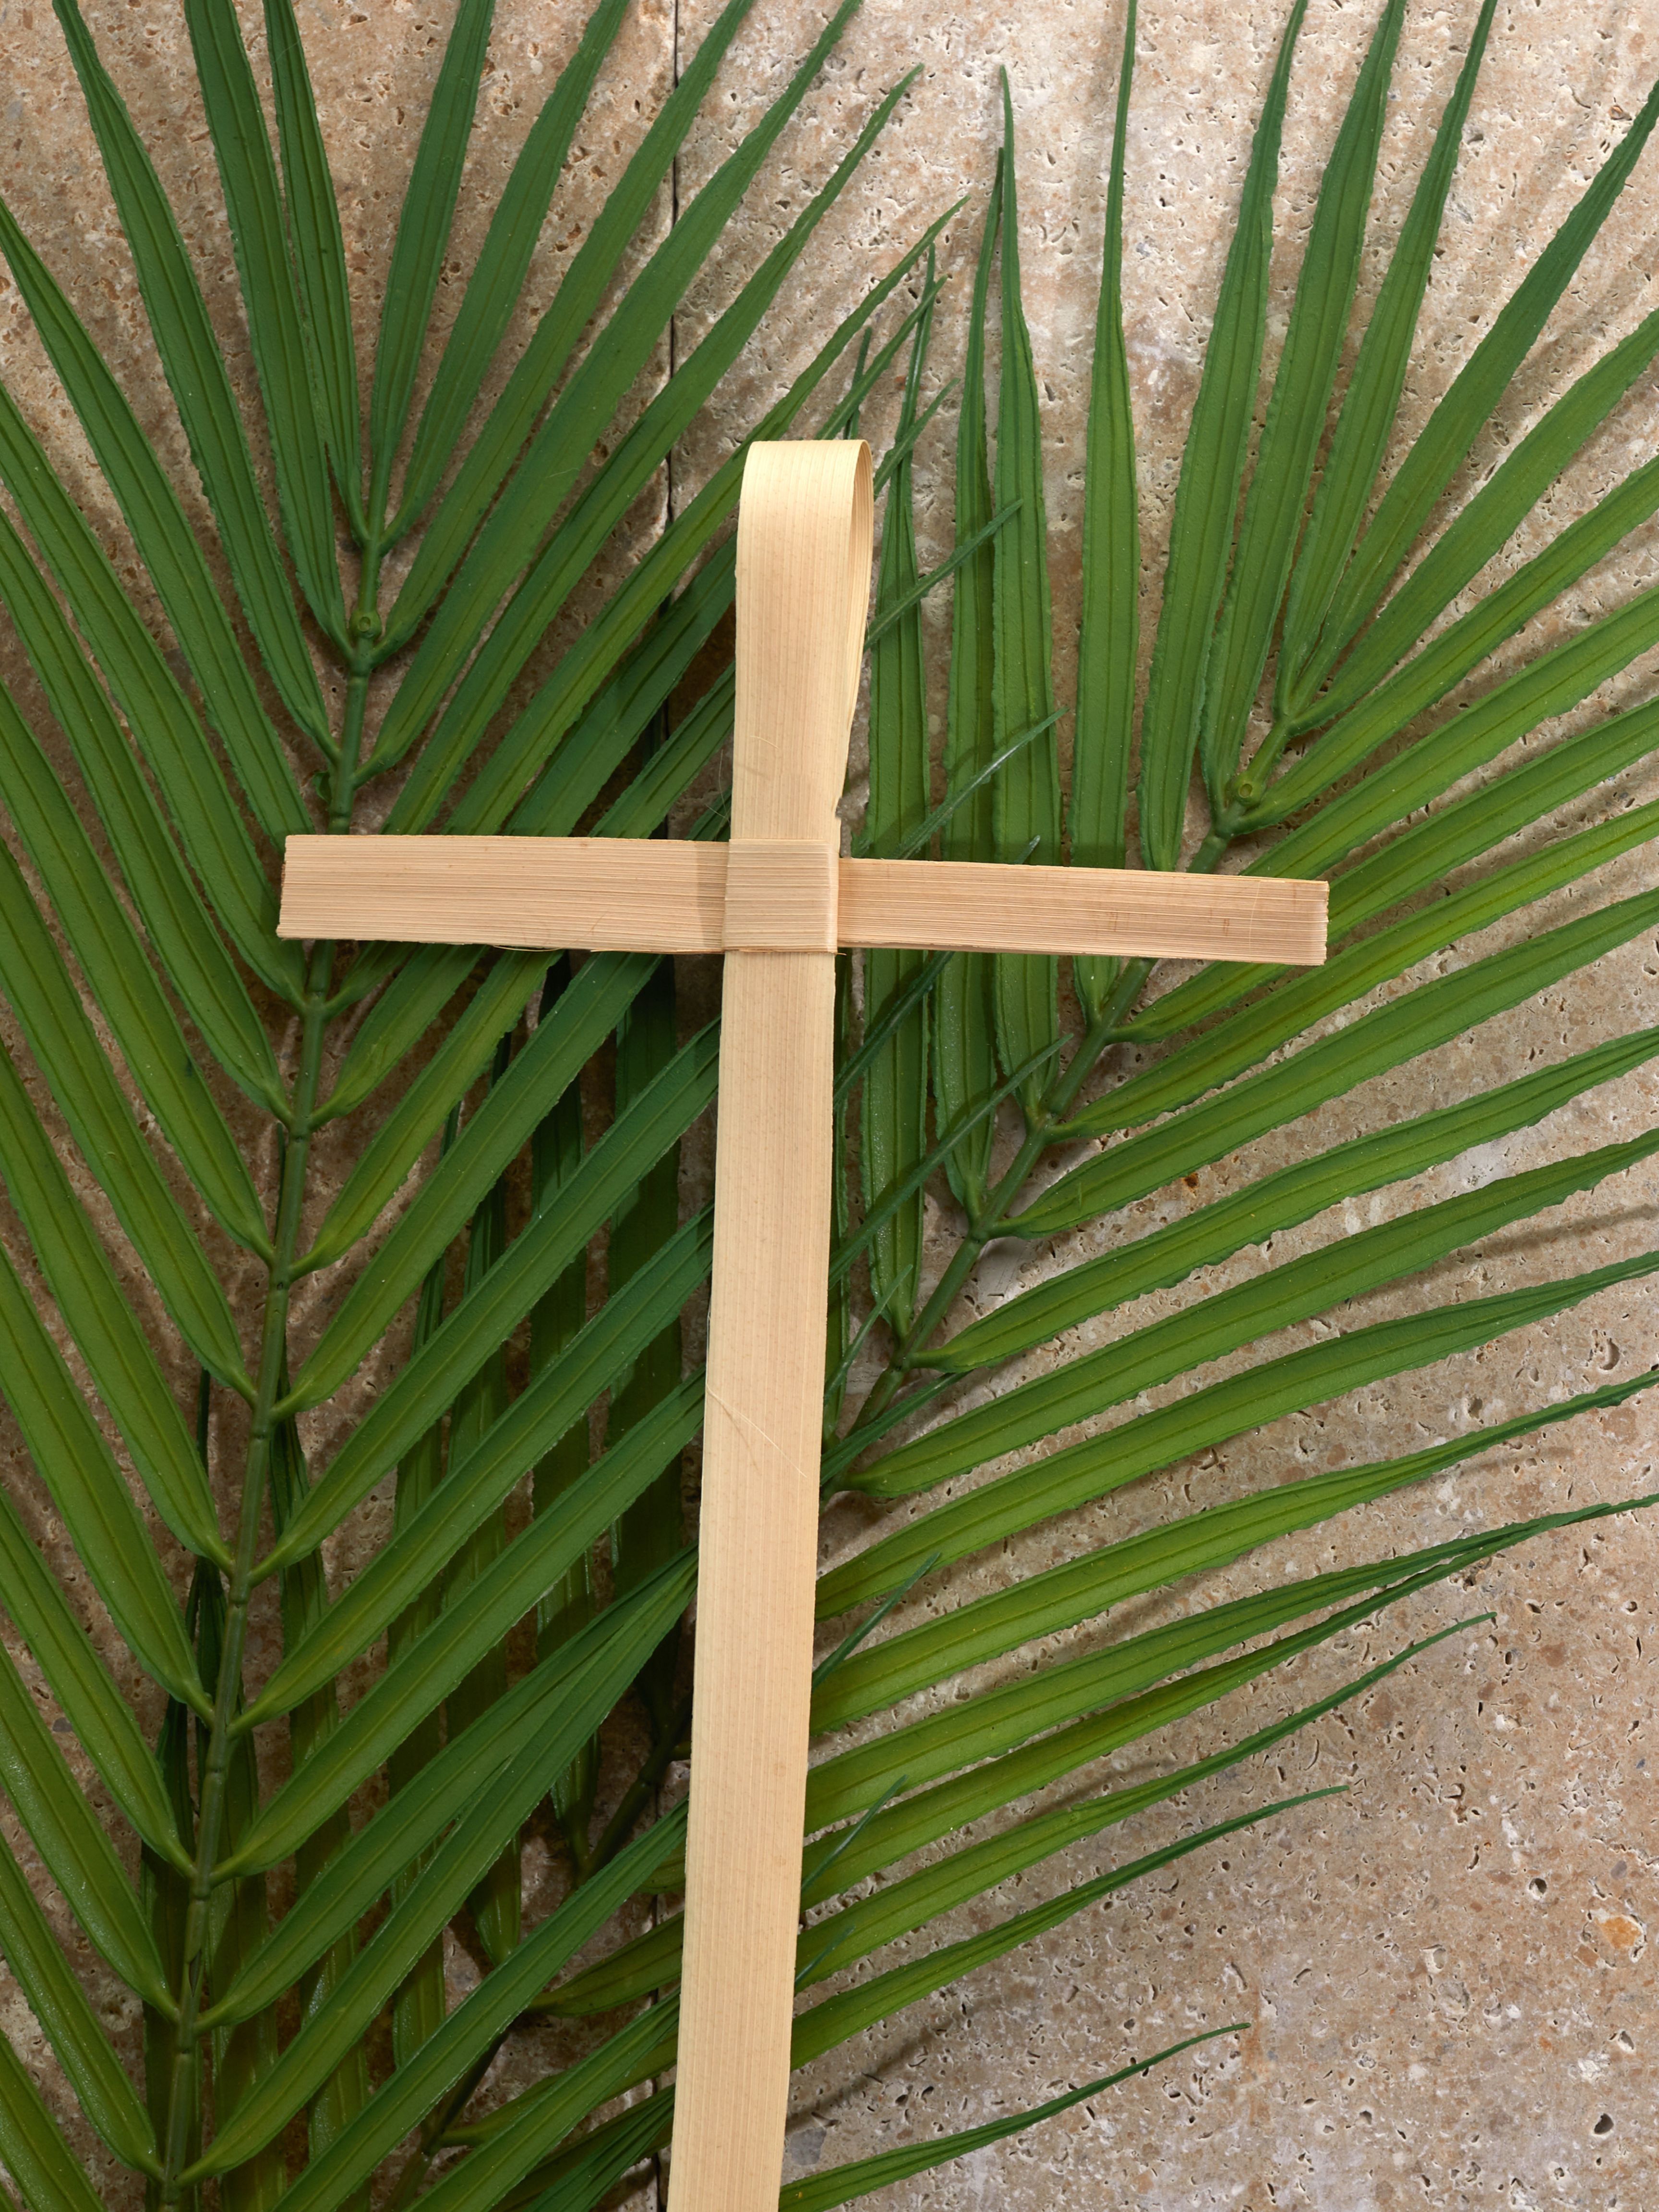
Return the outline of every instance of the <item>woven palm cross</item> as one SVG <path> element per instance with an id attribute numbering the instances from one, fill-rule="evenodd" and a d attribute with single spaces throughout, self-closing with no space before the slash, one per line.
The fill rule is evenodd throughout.
<path id="1" fill-rule="evenodd" d="M 1325 885 L 1315 883 L 1100 869 L 841 859 L 837 817 L 861 656 L 872 535 L 870 457 L 860 441 L 757 444 L 746 462 L 738 546 L 736 708 L 731 843 L 505 836 L 289 839 L 280 927 L 284 935 L 725 955 L 713 1279 L 708 1356 L 684 1948 L 672 2194 L 673 2212 L 770 2212 L 777 2199 L 787 2095 L 811 1675 L 826 1279 L 830 1236 L 835 958 L 838 948 L 867 946 L 1316 963 L 1324 957 Z"/>

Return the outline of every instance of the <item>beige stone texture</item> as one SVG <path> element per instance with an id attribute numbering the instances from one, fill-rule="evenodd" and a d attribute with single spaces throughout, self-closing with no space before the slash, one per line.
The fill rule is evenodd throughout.
<path id="1" fill-rule="evenodd" d="M 1187 1858 L 833 2056 L 798 2082 L 787 2171 L 796 2175 L 1014 2111 L 1207 2027 L 1249 2026 L 1094 2100 L 1039 2131 L 888 2192 L 890 2207 L 1045 2212 L 1648 2211 L 1659 2204 L 1659 1822 L 1649 1769 L 1659 1521 L 1629 1516 L 1540 1540 L 1356 1632 L 1159 1741 L 1156 1762 L 1195 1758 L 1334 1688 L 1410 1638 L 1468 1623 L 1378 1688 L 1245 1767 L 952 1916 L 960 1936 L 1115 1863 L 1273 1797 L 1340 1785 L 1333 1796 Z M 864 287 L 941 209 L 968 196 L 943 241 L 936 375 L 955 374 L 1006 67 L 1018 125 L 1021 246 L 1044 414 L 1060 691 L 1074 665 L 1084 423 L 1121 2 L 1088 9 L 1066 0 L 867 0 L 676 325 L 681 356 L 802 204 L 887 83 L 917 70 L 909 97 L 629 540 L 702 478 Z M 1149 650 L 1179 458 L 1249 142 L 1285 9 L 1228 0 L 1143 0 L 1127 167 L 1126 306 L 1144 507 L 1143 636 Z M 1659 58 L 1656 0 L 1500 1 L 1407 386 L 1396 458 L 1643 100 Z M 1294 1418 L 971 1564 L 948 1587 L 965 1597 L 1091 1542 L 1299 1474 L 1397 1453 L 1659 1361 L 1652 1293 L 1616 1290 L 1473 1356 Z M 68 286 L 183 485 L 189 470 L 50 7 L 0 0 L 0 191 Z M 1654 1491 L 1659 1413 L 1644 1400 L 1471 1462 L 1444 1479 L 1274 1547 L 1205 1583 L 1206 1601 L 1505 1520 Z M 363 345 L 373 337 L 397 207 L 452 10 L 422 0 L 306 0 L 300 11 L 339 188 Z M 1139 1231 L 1287 1160 L 1655 1019 L 1659 954 L 1650 927 L 1595 969 L 1132 1210 Z M 176 200 L 238 384 L 250 366 L 181 15 L 168 0 L 89 0 L 87 13 Z M 1659 156 L 1651 149 L 1451 494 L 1448 514 L 1591 360 L 1653 307 Z M 1484 1152 L 1322 1218 L 1135 1310 L 1138 1322 L 1424 1200 L 1643 1129 L 1659 1110 L 1659 1078 L 1643 1071 Z M 1340 1316 L 1344 1326 L 1601 1263 L 1652 1242 L 1659 1179 L 1651 1165 Z M 577 173 L 540 246 L 529 291 L 537 304 L 714 11 L 710 0 L 640 0 L 578 142 Z M 1310 0 L 1285 134 L 1269 351 L 1280 343 L 1322 167 L 1376 14 L 1374 0 Z M 580 27 L 578 5 L 501 0 L 441 319 L 452 312 L 509 160 Z M 1475 0 L 1411 0 L 1396 70 L 1362 290 L 1371 300 L 1475 16 Z M 824 19 L 817 6 L 779 0 L 746 26 L 679 170 L 682 205 L 778 88 Z M 0 369 L 135 585 L 131 550 L 11 289 L 0 289 Z M 1659 395 L 1648 373 L 1482 581 L 1505 574 L 1653 450 Z M 1659 580 L 1659 542 L 1645 526 L 1497 658 L 1502 669 Z M 1604 899 L 1654 887 L 1646 848 L 1413 971 L 1420 981 Z M 111 2204 L 136 2203 L 88 2135 L 14 1986 L 3 1987 L 0 2023 L 57 2100 Z M 982 1307 L 1103 1240 L 1089 1231 L 1054 1245 L 994 1252 L 974 1293 Z M 921 450 L 917 495 L 924 562 L 951 535 L 948 416 Z M 1659 795 L 1651 765 L 1547 825 L 1557 832 Z M 1652 654 L 1534 743 L 1650 692 Z M 53 1912 L 129 2056 L 137 2022 Z M 1186 1589 L 1129 1610 L 1136 1626 L 1199 1602 Z M 346 1573 L 375 1536 L 373 1513 L 332 1562 Z M 841 1508 L 825 1534 L 833 1557 L 864 1518 Z M 1146 1750 L 1107 1763 L 1114 1779 L 1155 1771 Z M 0 670 L 38 705 L 9 635 Z M 260 1615 L 251 1656 L 268 1667 L 274 1620 Z M 971 1678 L 963 1696 L 1030 1663 L 1024 1656 Z M 1039 1656 L 1090 1646 L 1093 1626 L 1050 1641 Z M 877 436 L 892 420 L 892 389 L 866 417 Z M 903 1618 L 949 1601 L 927 1584 Z"/>

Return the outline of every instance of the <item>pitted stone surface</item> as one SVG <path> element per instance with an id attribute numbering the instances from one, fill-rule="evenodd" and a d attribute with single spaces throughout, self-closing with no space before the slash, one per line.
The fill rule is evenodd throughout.
<path id="1" fill-rule="evenodd" d="M 1643 2212 L 1656 2201 L 1659 1853 L 1648 1742 L 1659 1522 L 1641 1516 L 1544 1538 L 1368 1626 L 1074 1784 L 1097 1789 L 1203 1755 L 1322 1695 L 1412 1638 L 1466 1623 L 1370 1692 L 1231 1774 L 1032 1872 L 945 1923 L 959 1938 L 1104 1869 L 1274 1798 L 1343 1789 L 1163 1869 L 812 2068 L 798 2085 L 787 2170 L 795 2176 L 1012 2112 L 1207 2028 L 1250 2024 L 1018 2140 L 888 2192 L 892 2207 L 1043 2212 L 1401 2212 L 1419 2206 L 1531 2212 Z M 955 375 L 1007 69 L 1018 128 L 1024 289 L 1043 400 L 1060 696 L 1074 665 L 1084 421 L 1121 10 L 1028 0 L 866 0 L 676 325 L 681 360 L 825 177 L 884 86 L 915 67 L 914 89 L 635 527 L 684 502 L 877 274 L 959 195 L 969 198 L 940 241 L 935 377 Z M 1143 654 L 1149 654 L 1180 453 L 1255 123 L 1285 11 L 1218 0 L 1143 0 L 1126 205 L 1126 309 L 1143 505 Z M 1470 119 L 1407 386 L 1396 459 L 1645 97 L 1659 56 L 1659 9 L 1597 0 L 1565 10 L 1502 0 Z M 1397 1454 L 1659 1360 L 1651 1293 L 1615 1290 L 1474 1355 L 1294 1418 L 963 1567 L 949 1587 L 968 1597 L 1077 1548 L 1297 1474 Z M 0 0 L 0 191 L 72 294 L 200 518 L 187 462 L 50 7 Z M 1521 1443 L 1207 1578 L 1205 1602 L 1504 1521 L 1654 1491 L 1659 1414 L 1644 1401 Z M 1466 1096 L 1655 1018 L 1659 957 L 1650 927 L 1595 969 L 1130 1211 L 1136 1233 L 1316 1148 Z M 339 189 L 363 350 L 377 321 L 397 210 L 451 10 L 409 0 L 310 0 L 300 13 Z M 252 374 L 181 11 L 91 0 L 87 14 L 178 206 L 239 388 Z M 1594 358 L 1654 307 L 1656 152 L 1650 149 L 1444 507 L 1448 515 Z M 1659 1115 L 1659 1079 L 1643 1070 L 1504 1142 L 1286 1233 L 1063 1346 L 1090 1344 L 1433 1197 L 1641 1131 Z M 711 0 L 641 0 L 606 71 L 531 277 L 538 307 L 714 9 Z M 1342 1327 L 1599 1265 L 1653 1243 L 1659 1174 L 1650 1166 L 1336 1317 Z M 578 33 L 581 12 L 546 0 L 501 0 L 441 321 L 452 313 L 512 156 Z M 1281 173 L 1269 354 L 1281 343 L 1318 179 L 1376 11 L 1375 0 L 1312 0 L 1295 70 Z M 1416 0 L 1407 10 L 1361 292 L 1372 299 L 1478 9 Z M 743 30 L 676 179 L 681 208 L 784 83 L 825 16 L 785 0 Z M 0 289 L 0 370 L 137 589 L 131 551 L 11 288 Z M 1649 372 L 1484 578 L 1508 573 L 1652 452 L 1659 403 Z M 1656 582 L 1656 535 L 1644 526 L 1496 659 L 1504 670 Z M 1418 981 L 1656 879 L 1646 848 L 1411 971 Z M 14 1985 L 1 1984 L 0 2023 L 48 2090 L 109 2203 L 136 2205 L 80 2118 Z M 949 412 L 920 451 L 917 515 L 925 564 L 951 543 Z M 981 1276 L 985 1305 L 1104 1241 L 1089 1230 L 1052 1247 L 1006 1248 Z M 125 2057 L 136 2057 L 139 2024 L 47 1900 Z M 1648 696 L 1653 654 L 1528 746 Z M 380 1493 L 330 1562 L 348 1575 L 390 1517 Z M 0 665 L 49 738 L 38 695 L 7 632 Z M 1127 1607 L 1115 1630 L 1187 1611 L 1199 1592 Z M 1613 807 L 1659 797 L 1652 768 L 1619 779 Z M 899 368 L 866 416 L 879 439 L 896 409 Z M 505 2060 L 491 2087 L 520 2084 L 538 2063 L 533 2051 Z M 1562 811 L 1553 831 L 1601 818 L 1603 796 Z M 255 1620 L 254 1665 L 272 1663 L 276 1622 Z M 833 1558 L 859 1525 L 843 1508 L 825 1533 Z M 1052 1639 L 1042 1655 L 1092 1647 L 1098 1626 Z M 27 1495 L 20 1443 L 8 1424 L 0 1444 Z M 234 1297 L 255 1282 L 216 1244 Z M 1274 1352 L 1315 1341 L 1322 1322 L 1270 1341 Z M 43 1511 L 36 1530 L 62 1565 L 62 1533 Z M 945 1602 L 930 1584 L 908 1601 L 914 1619 Z M 348 1160 L 343 1137 L 323 1164 L 336 1186 Z M 452 1946 L 457 1996 L 477 1966 Z M 532 1909 L 561 1879 L 549 1858 Z M 258 64 L 260 11 L 242 10 Z"/>

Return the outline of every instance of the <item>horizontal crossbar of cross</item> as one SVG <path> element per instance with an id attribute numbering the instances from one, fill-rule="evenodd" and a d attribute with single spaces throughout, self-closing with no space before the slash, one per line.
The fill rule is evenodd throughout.
<path id="1" fill-rule="evenodd" d="M 282 925 L 284 934 L 536 948 L 691 953 L 740 951 L 833 951 L 839 947 L 950 949 L 1306 963 L 1323 959 L 1327 886 L 1318 881 L 1092 868 L 840 858 L 818 842 L 749 840 L 727 845 L 670 840 L 483 836 L 341 838 L 292 836 L 286 848 Z"/>

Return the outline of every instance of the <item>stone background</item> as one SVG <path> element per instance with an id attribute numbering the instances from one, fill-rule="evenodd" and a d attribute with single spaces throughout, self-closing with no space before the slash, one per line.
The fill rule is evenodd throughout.
<path id="1" fill-rule="evenodd" d="M 1175 1733 L 1170 1756 L 1197 1757 L 1440 1624 L 1490 1615 L 1277 1753 L 1147 1820 L 1121 1840 L 1125 1856 L 1267 1797 L 1340 1781 L 1348 1792 L 1185 1861 L 817 2068 L 799 2087 L 788 2156 L 797 2173 L 1030 2104 L 1185 2035 L 1237 2019 L 1253 2025 L 1018 2141 L 889 2193 L 897 2206 L 1402 2212 L 1417 2205 L 1636 2212 L 1659 2202 L 1659 2028 L 1649 1934 L 1659 1915 L 1659 1853 L 1645 1735 L 1659 1523 L 1628 1518 L 1534 1545 Z M 675 331 L 683 349 L 789 220 L 885 84 L 919 66 L 915 91 L 653 504 L 681 497 L 895 251 L 960 193 L 970 199 L 945 240 L 938 374 L 953 373 L 1006 66 L 1019 122 L 1022 249 L 1047 427 L 1060 684 L 1067 685 L 1075 615 L 1082 430 L 1121 10 L 1053 0 L 868 0 Z M 1147 643 L 1182 436 L 1255 116 L 1285 10 L 1228 0 L 1145 0 L 1128 168 L 1126 306 L 1140 451 Z M 1414 430 L 1643 99 L 1659 57 L 1659 4 L 1587 0 L 1568 9 L 1500 3 L 1409 380 L 1404 429 Z M 1659 1358 L 1651 1296 L 1611 1294 L 1476 1357 L 1289 1421 L 1184 1472 L 1182 1498 L 1203 1504 L 1285 1475 L 1397 1451 Z M 182 477 L 185 460 L 49 7 L 0 0 L 0 187 L 70 289 Z M 340 189 L 364 344 L 372 337 L 396 209 L 450 15 L 429 0 L 303 0 L 301 15 Z M 1216 1596 L 1523 1514 L 1653 1489 L 1656 1413 L 1644 1401 L 1521 1445 L 1217 1577 Z M 1654 1018 L 1659 960 L 1650 933 L 1585 975 L 1203 1176 L 1200 1200 L 1285 1158 Z M 88 15 L 185 219 L 235 374 L 248 376 L 225 234 L 179 15 L 160 0 L 89 0 Z M 1659 156 L 1650 150 L 1453 495 L 1461 498 L 1577 372 L 1652 306 Z M 641 0 L 609 68 L 531 281 L 544 301 L 583 222 L 713 15 L 707 0 Z M 1376 11 L 1369 0 L 1311 0 L 1286 128 L 1270 349 L 1279 341 L 1318 175 Z M 514 153 L 579 28 L 582 9 L 552 0 L 501 0 L 448 308 Z M 1432 1293 L 1451 1298 L 1594 1264 L 1650 1243 L 1659 1177 L 1651 1169 L 1437 1270 Z M 1462 0 L 1408 8 L 1364 282 L 1374 292 L 1476 10 Z M 684 199 L 776 90 L 823 18 L 803 0 L 776 0 L 746 27 L 680 170 Z M 1653 1121 L 1659 1081 L 1641 1073 L 1404 1194 L 1413 1200 L 1634 1131 Z M 1659 401 L 1648 375 L 1494 569 L 1514 564 L 1651 451 Z M 123 557 L 118 527 L 9 289 L 0 290 L 0 368 Z M 1654 532 L 1641 531 L 1533 629 L 1528 651 L 1656 580 Z M 1118 1844 L 1085 1847 L 955 1917 L 959 1935 L 1112 1863 Z M 1021 1544 L 1018 1561 L 1156 1517 L 1135 1492 Z M 948 445 L 938 435 L 922 455 L 923 558 L 949 543 Z M 1654 884 L 1641 853 L 1548 903 L 1547 920 Z M 1274 1259 L 1333 1240 L 1397 1206 L 1398 1192 L 1338 1211 L 1275 1243 Z M 44 2079 L 51 2064 L 14 1990 L 0 2019 Z M 1433 974 L 1538 926 L 1536 912 L 1425 965 Z M 1575 719 L 1643 697 L 1653 670 L 1639 665 Z M 1622 778 L 1606 809 L 1659 794 L 1652 771 Z M 1248 1251 L 1200 1287 L 1247 1279 L 1265 1261 Z M 1143 1202 L 1142 1226 L 1192 1202 L 1181 1190 Z M 1422 1285 L 1343 1320 L 1404 1310 Z M 981 1295 L 1013 1286 L 1016 1252 Z"/>

